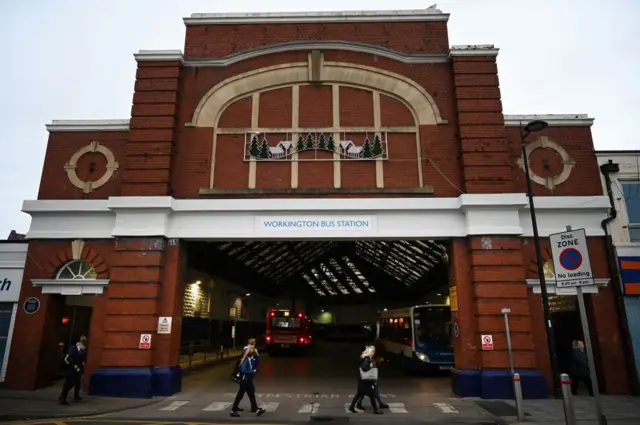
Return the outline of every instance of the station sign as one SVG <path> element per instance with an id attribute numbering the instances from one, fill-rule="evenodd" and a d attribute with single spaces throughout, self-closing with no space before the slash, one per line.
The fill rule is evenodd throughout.
<path id="1" fill-rule="evenodd" d="M 150 334 L 141 334 L 139 344 L 139 349 L 150 349 L 151 347 L 151 339 L 152 335 Z"/>
<path id="2" fill-rule="evenodd" d="M 595 284 L 591 268 L 590 260 L 587 246 L 586 233 L 584 229 L 578 229 L 549 235 L 553 260 L 556 284 L 558 288 L 569 287 L 587 286 Z"/>

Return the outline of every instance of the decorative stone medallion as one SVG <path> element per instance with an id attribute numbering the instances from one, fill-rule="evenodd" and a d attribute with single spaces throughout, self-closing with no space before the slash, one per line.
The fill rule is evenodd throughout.
<path id="1" fill-rule="evenodd" d="M 75 152 L 69 161 L 64 167 L 67 173 L 69 181 L 76 187 L 83 190 L 84 193 L 90 193 L 94 190 L 104 185 L 111 178 L 119 166 L 112 151 L 108 148 L 97 141 L 92 141 L 87 145 Z M 98 179 L 94 181 L 82 181 L 77 174 L 77 165 L 80 158 L 86 154 L 95 153 L 101 153 L 107 159 L 106 169 L 105 173 Z"/>
<path id="2" fill-rule="evenodd" d="M 575 161 L 562 146 L 545 136 L 539 136 L 534 142 L 530 143 L 526 146 L 526 153 L 529 160 L 529 167 L 530 177 L 533 182 L 545 187 L 550 191 L 554 191 L 556 187 L 563 183 L 568 179 L 575 164 Z M 549 177 L 544 177 L 537 174 L 531 169 L 531 154 L 538 149 L 549 149 L 556 153 L 560 158 L 563 168 L 559 174 Z M 518 166 L 524 171 L 524 159 L 521 155 L 517 162 Z"/>

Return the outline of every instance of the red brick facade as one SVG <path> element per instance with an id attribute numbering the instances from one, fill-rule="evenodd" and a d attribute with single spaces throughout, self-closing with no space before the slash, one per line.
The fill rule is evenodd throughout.
<path id="1" fill-rule="evenodd" d="M 206 61 L 287 42 L 336 41 L 372 46 L 404 55 L 441 55 L 442 61 L 411 62 L 337 47 L 322 49 L 324 63 L 341 62 L 402 75 L 427 92 L 435 102 L 443 122 L 435 125 L 419 125 L 411 109 L 390 95 L 380 94 L 380 125 L 384 127 L 417 127 L 417 132 L 389 133 L 390 158 L 382 162 L 384 189 L 414 189 L 432 185 L 434 197 L 456 197 L 462 194 L 525 193 L 524 173 L 517 163 L 521 153 L 519 129 L 505 125 L 495 54 L 479 50 L 477 55 L 450 55 L 446 22 L 214 25 L 187 26 L 184 60 L 138 60 L 129 131 L 51 132 L 38 199 L 105 199 L 111 196 L 172 196 L 176 198 L 199 198 L 201 188 L 248 190 L 252 165 L 244 160 L 244 135 L 217 131 L 234 128 L 258 128 L 292 128 L 293 86 L 269 88 L 259 94 L 259 116 L 252 117 L 252 94 L 230 101 L 219 118 L 215 142 L 213 126 L 188 126 L 200 101 L 214 86 L 238 75 L 266 67 L 307 62 L 311 50 L 293 50 L 254 56 L 225 66 L 206 66 Z M 180 317 L 182 298 L 181 272 L 183 265 L 179 240 L 129 238 L 87 241 L 83 257 L 111 279 L 104 293 L 96 297 L 91 327 L 89 369 L 114 366 L 170 366 L 178 362 L 180 323 L 174 322 L 172 335 L 154 335 L 153 350 L 137 350 L 140 332 L 155 332 L 158 316 Z M 456 315 L 461 332 L 455 343 L 457 368 L 506 368 L 508 363 L 501 308 L 508 304 L 512 312 L 511 328 L 517 367 L 543 370 L 550 377 L 540 299 L 524 284 L 535 258 L 530 241 L 514 237 L 492 237 L 492 249 L 486 249 L 480 236 L 454 239 L 452 257 L 452 282 L 458 289 L 460 310 Z M 6 382 L 14 388 L 35 388 L 51 380 L 52 360 L 48 355 L 56 343 L 46 335 L 60 301 L 30 285 L 31 278 L 51 278 L 68 257 L 69 241 L 31 241 L 21 300 L 39 294 L 44 314 L 29 316 L 19 312 Z M 342 127 L 374 127 L 374 87 L 340 86 L 338 111 L 333 111 L 332 86 L 321 83 L 299 85 L 298 127 L 315 128 L 331 127 L 336 117 Z M 542 133 L 566 149 L 575 161 L 571 176 L 552 191 L 534 184 L 536 196 L 582 196 L 602 194 L 589 126 L 552 126 Z M 589 299 L 605 391 L 619 394 L 627 391 L 618 327 L 615 321 L 613 293 L 609 287 Z M 69 184 L 63 165 L 74 152 L 95 139 L 112 150 L 120 167 L 108 183 L 88 194 Z M 335 189 L 334 161 L 302 161 L 297 164 L 297 188 Z M 292 161 L 255 163 L 255 189 L 292 189 Z M 345 161 L 340 164 L 340 188 L 376 188 L 376 161 Z M 557 175 L 563 166 L 555 153 L 546 151 L 532 153 L 531 167 L 538 174 Z M 608 277 L 603 240 L 591 238 L 591 262 L 597 277 Z M 99 177 L 105 166 L 102 156 L 84 157 L 77 167 L 80 179 L 91 179 L 90 161 Z M 481 352 L 479 334 L 494 334 L 496 350 Z"/>

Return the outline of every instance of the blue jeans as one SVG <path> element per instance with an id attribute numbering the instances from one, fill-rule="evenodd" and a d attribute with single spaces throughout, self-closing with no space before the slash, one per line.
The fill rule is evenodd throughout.
<path id="1" fill-rule="evenodd" d="M 378 383 L 377 382 L 374 388 L 374 394 L 377 401 L 379 405 L 382 405 L 383 403 L 381 400 L 380 392 Z M 363 395 L 358 401 L 358 405 L 361 405 L 364 399 L 365 395 Z"/>

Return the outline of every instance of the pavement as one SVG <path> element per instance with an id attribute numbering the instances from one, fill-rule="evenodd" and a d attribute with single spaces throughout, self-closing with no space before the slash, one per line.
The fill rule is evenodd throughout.
<path id="1" fill-rule="evenodd" d="M 86 396 L 85 401 L 67 406 L 59 406 L 56 401 L 60 388 L 53 387 L 31 392 L 0 390 L 0 420 L 29 425 L 157 425 L 242 424 L 249 423 L 276 424 L 302 424 L 329 422 L 334 425 L 359 423 L 438 424 L 505 424 L 517 423 L 514 405 L 512 401 L 460 399 L 451 394 L 449 377 L 409 376 L 397 366 L 386 363 L 381 367 L 380 376 L 382 398 L 390 407 L 383 416 L 372 415 L 370 406 L 358 414 L 347 413 L 346 406 L 353 396 L 356 384 L 354 361 L 358 356 L 361 344 L 332 344 L 323 344 L 308 356 L 269 356 L 263 354 L 260 371 L 256 378 L 258 404 L 268 411 L 259 418 L 248 412 L 243 412 L 240 418 L 231 418 L 228 412 L 238 386 L 229 379 L 230 372 L 228 363 L 200 369 L 184 376 L 182 393 L 166 398 L 140 399 L 120 399 Z M 627 425 L 640 423 L 640 404 L 635 397 L 603 396 L 603 406 L 608 425 Z M 525 400 L 526 423 L 552 425 L 565 423 L 561 400 Z M 579 425 L 596 424 L 591 397 L 576 397 L 573 401 Z M 244 399 L 240 406 L 249 411 L 248 399 Z"/>

